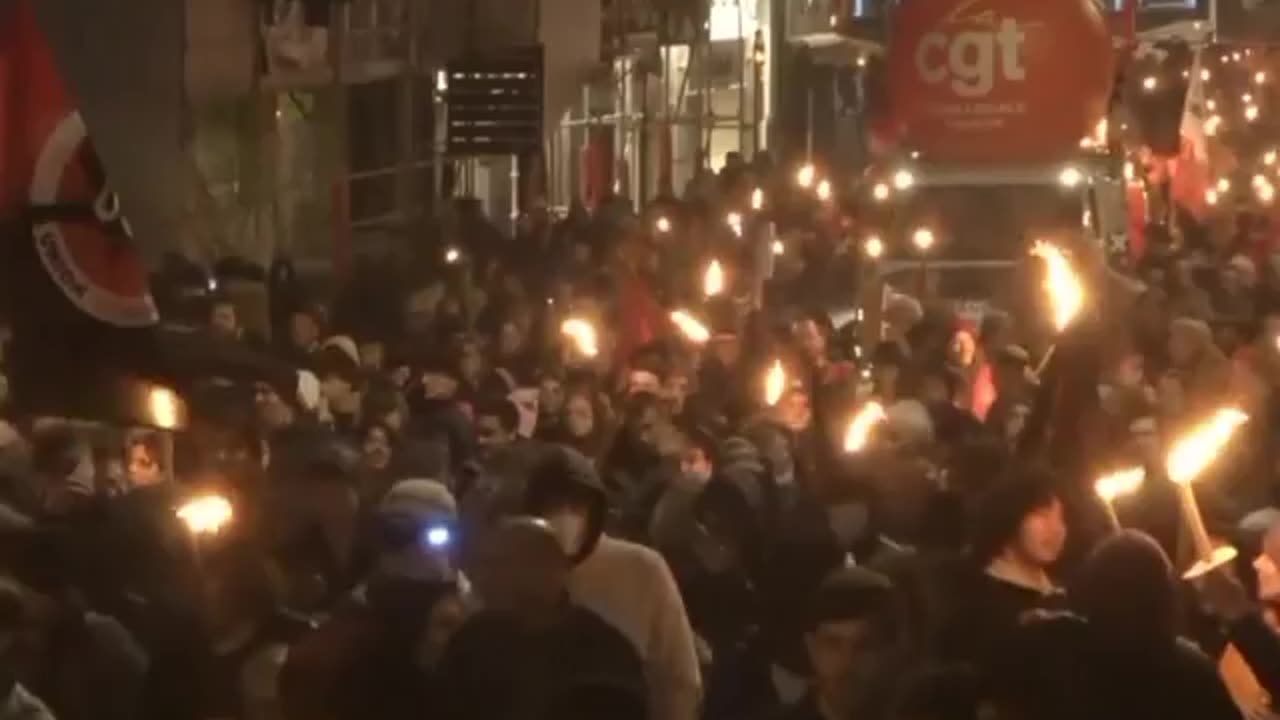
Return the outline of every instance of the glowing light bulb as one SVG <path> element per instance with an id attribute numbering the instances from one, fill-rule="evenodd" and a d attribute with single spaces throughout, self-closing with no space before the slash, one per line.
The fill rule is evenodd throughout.
<path id="1" fill-rule="evenodd" d="M 884 244 L 880 237 L 874 235 L 865 240 L 864 249 L 868 257 L 874 259 L 878 259 L 883 256 L 885 248 Z"/>
<path id="2" fill-rule="evenodd" d="M 1254 82 L 1258 85 L 1262 85 L 1266 83 L 1267 79 L 1267 75 L 1265 71 L 1257 71 L 1254 76 Z"/>
<path id="3" fill-rule="evenodd" d="M 1221 193 L 1229 192 L 1231 188 L 1231 182 L 1228 178 L 1222 177 L 1216 183 L 1216 189 Z"/>
<path id="4" fill-rule="evenodd" d="M 872 193 L 873 199 L 879 202 L 884 202 L 889 198 L 891 190 L 888 184 L 882 182 L 878 182 L 873 186 Z"/>
<path id="5" fill-rule="evenodd" d="M 832 194 L 832 188 L 830 182 L 824 178 L 818 184 L 816 188 L 816 194 L 819 200 L 824 201 L 830 201 Z"/>
<path id="6" fill-rule="evenodd" d="M 1062 170 L 1059 176 L 1059 183 L 1063 186 L 1069 188 L 1077 187 L 1083 180 L 1083 175 L 1079 169 L 1073 166 L 1068 166 Z"/>
<path id="7" fill-rule="evenodd" d="M 1244 117 L 1249 122 L 1254 122 L 1260 117 L 1260 111 L 1257 105 L 1248 105 L 1244 111 Z"/>
<path id="8" fill-rule="evenodd" d="M 900 191 L 906 190 L 913 186 L 915 182 L 914 176 L 909 170 L 901 169 L 894 173 L 892 180 L 894 188 Z"/>

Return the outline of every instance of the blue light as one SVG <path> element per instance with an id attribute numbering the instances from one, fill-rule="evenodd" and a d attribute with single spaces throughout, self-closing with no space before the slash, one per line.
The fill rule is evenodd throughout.
<path id="1" fill-rule="evenodd" d="M 444 527 L 433 527 L 428 530 L 425 535 L 426 541 L 428 545 L 435 548 L 439 548 L 447 546 L 451 541 L 451 534 L 449 529 Z"/>

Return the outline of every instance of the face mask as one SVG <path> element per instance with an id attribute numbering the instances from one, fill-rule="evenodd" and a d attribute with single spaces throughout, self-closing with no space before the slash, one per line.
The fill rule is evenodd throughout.
<path id="1" fill-rule="evenodd" d="M 554 513 L 547 517 L 546 521 L 551 527 L 565 553 L 571 557 L 577 556 L 585 543 L 587 516 L 572 511 L 562 510 Z"/>

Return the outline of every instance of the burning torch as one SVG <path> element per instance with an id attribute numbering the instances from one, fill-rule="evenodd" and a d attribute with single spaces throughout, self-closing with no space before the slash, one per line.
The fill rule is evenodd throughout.
<path id="1" fill-rule="evenodd" d="M 721 264 L 718 260 L 712 260 L 704 273 L 703 286 L 704 295 L 709 298 L 721 295 L 725 289 L 725 276 L 723 268 Z"/>
<path id="2" fill-rule="evenodd" d="M 1044 288 L 1049 297 L 1054 326 L 1059 333 L 1063 332 L 1075 319 L 1083 307 L 1085 298 L 1085 290 L 1066 253 L 1056 245 L 1037 240 L 1030 253 L 1044 260 L 1046 267 L 1046 274 Z M 1037 376 L 1043 373 L 1052 357 L 1056 345 L 1051 345 L 1035 372 Z"/>
<path id="3" fill-rule="evenodd" d="M 764 399 L 768 406 L 775 406 L 781 399 L 785 391 L 787 382 L 787 375 L 780 360 L 775 359 L 765 376 L 764 385 Z"/>
<path id="4" fill-rule="evenodd" d="M 1114 505 L 1117 497 L 1131 495 L 1140 487 L 1145 478 L 1145 470 L 1140 467 L 1116 471 L 1097 480 L 1094 487 L 1097 494 L 1102 501 L 1108 517 L 1109 523 L 1113 530 L 1119 531 L 1122 527 Z"/>
<path id="5" fill-rule="evenodd" d="M 1177 489 L 1182 516 L 1193 542 L 1197 561 L 1183 576 L 1188 579 L 1194 579 L 1234 559 L 1237 553 L 1235 548 L 1226 546 L 1214 549 L 1193 491 L 1192 485 L 1217 458 L 1230 442 L 1236 430 L 1248 420 L 1248 416 L 1236 407 L 1219 409 L 1210 418 L 1181 437 L 1173 446 L 1166 459 L 1166 472 Z"/>
<path id="6" fill-rule="evenodd" d="M 873 429 L 887 419 L 886 411 L 880 403 L 871 400 L 855 415 L 846 432 L 843 443 L 844 451 L 850 454 L 860 453 L 868 446 Z"/>

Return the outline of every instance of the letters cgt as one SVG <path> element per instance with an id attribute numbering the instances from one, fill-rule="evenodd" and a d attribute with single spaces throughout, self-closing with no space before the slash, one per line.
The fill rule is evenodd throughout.
<path id="1" fill-rule="evenodd" d="M 1048 163 L 1068 158 L 1104 116 L 1114 75 L 1112 44 L 1105 20 L 1091 0 L 905 0 L 894 14 L 889 50 L 889 84 L 894 124 L 906 144 L 932 162 L 1007 165 Z"/>

